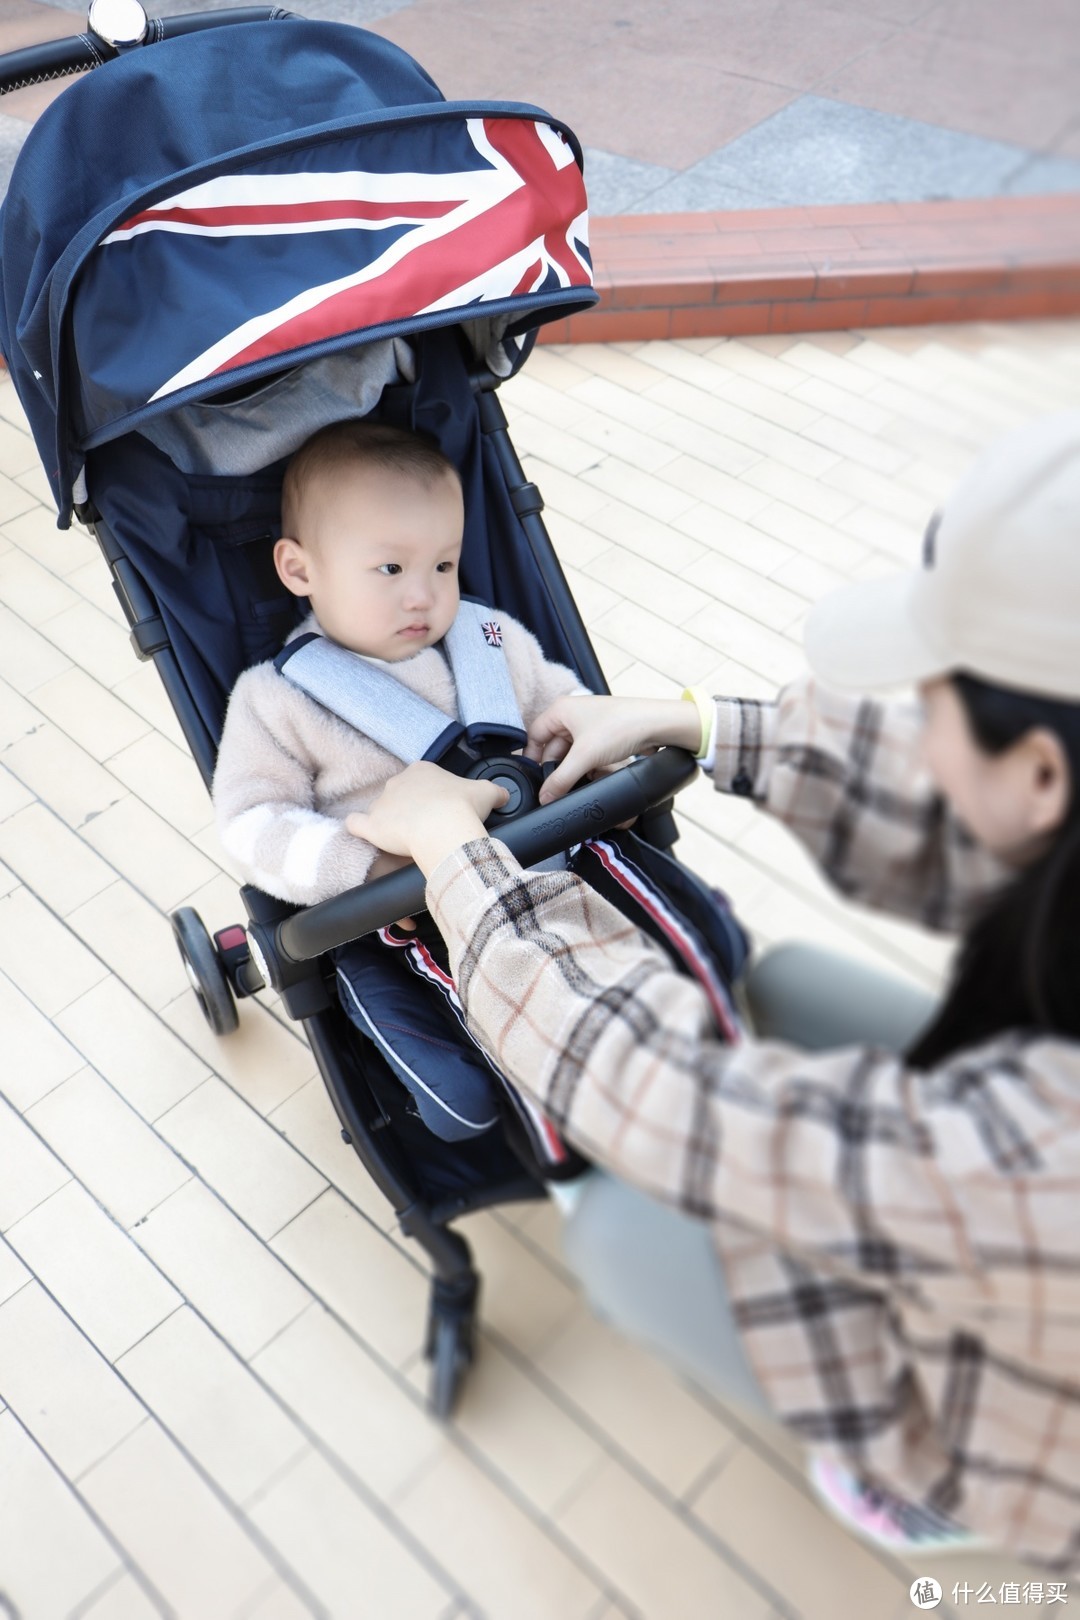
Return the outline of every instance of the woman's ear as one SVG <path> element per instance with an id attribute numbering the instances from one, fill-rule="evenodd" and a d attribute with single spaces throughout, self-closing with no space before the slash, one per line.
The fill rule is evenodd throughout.
<path id="1" fill-rule="evenodd" d="M 1025 752 L 1025 774 L 1028 780 L 1028 816 L 1032 837 L 1045 837 L 1053 833 L 1065 819 L 1071 799 L 1072 785 L 1068 758 L 1059 737 L 1050 728 L 1038 727 L 1028 732 L 1019 745 Z"/>
<path id="2" fill-rule="evenodd" d="M 300 542 L 292 538 L 282 537 L 276 542 L 273 552 L 274 565 L 281 581 L 291 593 L 299 597 L 308 597 L 313 593 L 309 577 L 309 558 Z"/>

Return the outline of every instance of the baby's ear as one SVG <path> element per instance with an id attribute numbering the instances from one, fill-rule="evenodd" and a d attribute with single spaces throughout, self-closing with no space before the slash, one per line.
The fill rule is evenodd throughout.
<path id="1" fill-rule="evenodd" d="M 273 554 L 275 568 L 282 582 L 291 593 L 300 597 L 311 596 L 307 554 L 299 541 L 289 537 L 282 537 L 275 543 Z"/>

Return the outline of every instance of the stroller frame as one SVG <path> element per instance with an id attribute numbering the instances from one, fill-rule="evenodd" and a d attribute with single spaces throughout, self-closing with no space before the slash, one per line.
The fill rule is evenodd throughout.
<path id="1" fill-rule="evenodd" d="M 451 1413 L 474 1352 L 480 1280 L 467 1240 L 449 1225 L 462 1215 L 503 1203 L 544 1197 L 545 1189 L 501 1148 L 501 1177 L 431 1200 L 406 1152 L 408 1120 L 400 1089 L 375 1051 L 363 1051 L 335 997 L 322 957 L 333 948 L 424 905 L 422 878 L 414 866 L 305 910 L 285 904 L 248 885 L 240 890 L 249 921 L 210 936 L 195 910 L 184 907 L 171 916 L 176 940 L 205 1018 L 219 1036 L 237 1028 L 236 1001 L 273 984 L 288 1015 L 301 1023 L 339 1121 L 341 1132 L 397 1215 L 401 1231 L 418 1242 L 431 1262 L 433 1277 L 423 1347 L 432 1368 L 429 1405 L 440 1418 Z M 665 850 L 676 838 L 670 796 L 697 773 L 692 760 L 677 750 L 667 750 L 498 827 L 499 836 L 526 865 L 632 817 L 644 818 L 639 830 L 649 842 Z M 87 493 L 65 483 L 66 420 L 57 394 L 58 453 L 54 484 L 63 525 L 69 509 L 93 534 L 108 566 L 137 658 L 154 664 L 207 789 L 211 788 L 217 742 L 205 714 L 190 689 L 161 602 L 129 548 Z M 489 466 L 496 468 L 529 555 L 535 590 L 551 634 L 592 691 L 608 689 L 541 516 L 543 498 L 520 466 L 495 389 L 500 379 L 479 360 L 468 370 L 468 384 Z M 0 90 L 102 64 L 122 53 L 96 35 L 17 52 L 0 63 Z M 248 10 L 179 17 L 149 24 L 145 42 L 291 17 L 288 12 Z M 555 294 L 546 286 L 528 299 L 506 298 L 492 310 L 522 304 L 531 311 L 532 328 L 519 350 L 519 364 L 535 337 L 535 324 L 595 300 L 591 290 L 576 283 Z M 49 441 L 38 396 L 28 382 L 29 356 L 22 355 L 20 398 L 31 399 L 38 414 L 31 421 L 40 448 Z M 458 1144 L 454 1152 L 477 1152 L 477 1144 Z M 514 118 L 537 113 L 537 109 L 512 109 Z M 344 347 L 340 337 L 317 352 Z M 110 435 L 100 430 L 92 443 L 106 443 Z"/>

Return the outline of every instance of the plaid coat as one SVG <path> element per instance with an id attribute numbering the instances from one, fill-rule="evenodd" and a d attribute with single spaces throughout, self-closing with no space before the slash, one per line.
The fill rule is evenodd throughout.
<path id="1" fill-rule="evenodd" d="M 1080 1046 L 1010 1032 L 922 1073 L 880 1049 L 853 1048 L 816 1054 L 752 1038 L 733 1048 L 717 1037 L 703 996 L 605 902 L 566 873 L 525 873 L 497 840 L 481 840 L 453 853 L 432 876 L 428 893 L 471 1025 L 498 1063 L 592 1159 L 713 1226 L 745 1348 L 775 1411 L 811 1445 L 837 1453 L 872 1481 L 945 1512 L 998 1545 L 1059 1570 L 1080 1571 Z M 718 701 L 714 774 L 717 789 L 748 794 L 792 828 L 844 893 L 941 927 L 958 927 L 1003 874 L 958 826 L 918 765 L 915 712 L 826 694 L 803 681 L 773 703 Z"/>

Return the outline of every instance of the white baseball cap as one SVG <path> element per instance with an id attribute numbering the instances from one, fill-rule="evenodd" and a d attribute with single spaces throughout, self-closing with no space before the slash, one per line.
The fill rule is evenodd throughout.
<path id="1" fill-rule="evenodd" d="M 967 672 L 998 685 L 1060 699 L 1080 701 L 1080 411 L 1039 419 L 995 442 L 973 466 L 927 529 L 921 569 L 841 587 L 813 607 L 805 629 L 805 651 L 814 673 L 827 685 L 865 690 L 917 682 L 956 672 Z"/>

